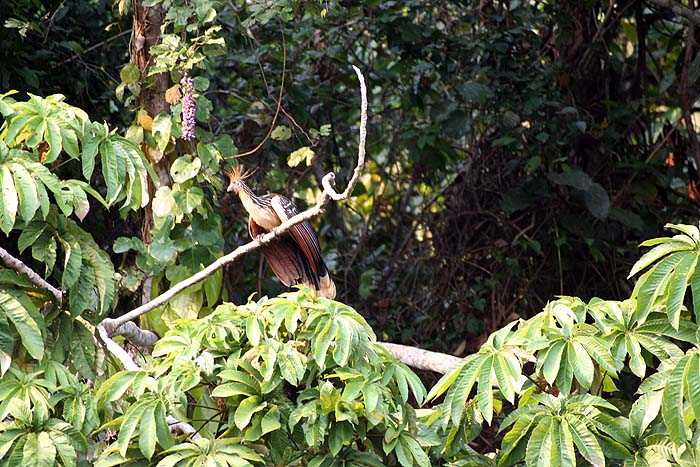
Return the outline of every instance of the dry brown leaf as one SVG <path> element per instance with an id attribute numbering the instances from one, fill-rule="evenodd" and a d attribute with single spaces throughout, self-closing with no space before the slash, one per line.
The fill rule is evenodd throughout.
<path id="1" fill-rule="evenodd" d="M 165 95 L 165 99 L 169 104 L 173 105 L 180 101 L 182 95 L 180 89 L 180 84 L 176 84 L 166 90 Z"/>
<path id="2" fill-rule="evenodd" d="M 140 126 L 141 126 L 148 131 L 152 131 L 153 123 L 153 118 L 149 116 L 148 112 L 144 109 L 140 109 L 137 114 L 137 120 Z"/>

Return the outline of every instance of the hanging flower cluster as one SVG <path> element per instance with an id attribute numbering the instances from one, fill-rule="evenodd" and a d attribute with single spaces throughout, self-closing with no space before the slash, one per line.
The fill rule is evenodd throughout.
<path id="1" fill-rule="evenodd" d="M 185 73 L 181 80 L 182 96 L 182 138 L 187 141 L 192 141 L 195 136 L 195 116 L 196 106 L 194 96 L 194 89 L 193 80 Z"/>

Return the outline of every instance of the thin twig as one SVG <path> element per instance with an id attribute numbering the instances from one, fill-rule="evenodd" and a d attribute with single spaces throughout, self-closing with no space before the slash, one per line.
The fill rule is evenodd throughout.
<path id="1" fill-rule="evenodd" d="M 276 110 L 267 133 L 261 142 L 251 150 L 231 156 L 224 157 L 224 159 L 239 158 L 253 154 L 261 148 L 270 137 L 274 130 L 277 119 L 281 110 L 286 71 L 286 46 L 284 33 L 283 29 L 281 30 L 283 51 L 283 66 L 280 87 Z M 262 72 L 262 65 L 261 70 Z"/>
<path id="2" fill-rule="evenodd" d="M 61 62 L 60 65 L 63 65 L 67 63 L 80 58 L 89 52 L 109 43 L 123 36 L 131 33 L 133 29 L 128 29 L 89 47 L 83 50 L 82 53 L 76 53 L 70 57 Z"/>
<path id="3" fill-rule="evenodd" d="M 202 281 L 226 265 L 234 262 L 243 255 L 270 243 L 273 239 L 286 232 L 299 223 L 309 220 L 323 212 L 330 199 L 337 200 L 346 199 L 351 193 L 359 179 L 365 159 L 365 150 L 367 115 L 367 95 L 365 81 L 361 72 L 357 67 L 353 66 L 361 86 L 361 105 L 360 138 L 358 152 L 358 161 L 353 175 L 343 193 L 339 194 L 332 188 L 331 183 L 335 179 L 335 175 L 332 171 L 324 176 L 322 182 L 324 189 L 316 205 L 292 217 L 267 233 L 237 248 L 232 252 L 218 259 L 198 273 L 174 285 L 168 290 L 149 302 L 140 306 L 117 318 L 103 320 L 103 326 L 112 332 L 123 324 L 166 303 L 178 294 L 189 287 Z"/>
<path id="4" fill-rule="evenodd" d="M 59 305 L 62 303 L 63 295 L 61 291 L 50 284 L 20 260 L 11 255 L 11 254 L 0 246 L 0 260 L 7 266 L 19 273 L 27 276 L 30 282 L 39 288 L 47 289 L 49 291 L 55 296 Z"/>

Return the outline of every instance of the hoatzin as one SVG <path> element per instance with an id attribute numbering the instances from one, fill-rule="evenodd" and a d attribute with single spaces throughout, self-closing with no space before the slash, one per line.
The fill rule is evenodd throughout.
<path id="1" fill-rule="evenodd" d="M 282 283 L 288 287 L 299 284 L 305 285 L 315 290 L 318 296 L 334 299 L 336 292 L 336 287 L 322 258 L 318 240 L 310 224 L 306 221 L 294 226 L 289 230 L 261 248 L 272 270 Z M 258 197 L 243 181 L 252 174 L 248 172 L 242 174 L 241 167 L 235 167 L 232 172 L 227 172 L 230 182 L 227 191 L 237 193 L 249 217 L 249 233 L 252 239 L 262 235 L 299 213 L 291 200 L 279 194 L 268 194 Z"/>

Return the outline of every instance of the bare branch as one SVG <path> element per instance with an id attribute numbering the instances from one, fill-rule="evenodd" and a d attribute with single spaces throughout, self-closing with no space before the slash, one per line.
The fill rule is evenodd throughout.
<path id="1" fill-rule="evenodd" d="M 0 260 L 7 266 L 19 273 L 26 275 L 31 283 L 37 287 L 49 290 L 56 298 L 58 303 L 62 304 L 63 295 L 61 291 L 47 282 L 33 270 L 27 266 L 20 260 L 16 258 L 0 246 Z"/>
<path id="2" fill-rule="evenodd" d="M 381 346 L 391 353 L 397 360 L 415 369 L 426 370 L 444 374 L 461 362 L 461 358 L 452 355 L 440 353 L 394 343 L 378 342 L 376 343 Z"/>
<path id="3" fill-rule="evenodd" d="M 114 330 L 108 328 L 109 322 L 104 326 L 110 336 L 123 336 L 132 344 L 139 347 L 145 347 L 152 348 L 159 339 L 158 335 L 151 331 L 142 329 L 132 321 L 128 321 Z"/>
<path id="4" fill-rule="evenodd" d="M 695 9 L 687 7 L 673 0 L 648 0 L 652 3 L 658 6 L 669 9 L 675 14 L 679 16 L 684 17 L 689 21 L 697 25 L 700 25 L 700 16 Z"/>
<path id="5" fill-rule="evenodd" d="M 346 199 L 352 192 L 358 180 L 365 162 L 365 150 L 367 115 L 367 92 L 364 78 L 361 72 L 357 67 L 353 66 L 361 86 L 361 106 L 360 135 L 357 165 L 345 191 L 339 194 L 330 186 L 330 182 L 334 180 L 335 176 L 332 172 L 326 175 L 323 180 L 324 189 L 316 205 L 292 217 L 267 233 L 236 249 L 232 252 L 220 258 L 196 274 L 174 285 L 170 289 L 149 302 L 142 305 L 119 317 L 112 319 L 105 319 L 102 323 L 103 329 L 113 332 L 123 324 L 166 303 L 178 294 L 189 287 L 202 281 L 226 265 L 234 262 L 243 255 L 271 242 L 275 238 L 289 230 L 294 226 L 310 219 L 322 213 L 330 199 L 339 200 Z"/>
<path id="6" fill-rule="evenodd" d="M 118 359 L 126 370 L 133 371 L 137 371 L 141 369 L 134 361 L 125 349 L 112 340 L 104 326 L 100 323 L 96 328 L 108 351 Z"/>

